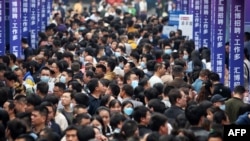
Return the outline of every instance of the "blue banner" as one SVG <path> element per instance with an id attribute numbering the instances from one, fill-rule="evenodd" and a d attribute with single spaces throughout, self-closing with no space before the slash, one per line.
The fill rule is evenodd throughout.
<path id="1" fill-rule="evenodd" d="M 194 12 L 194 0 L 189 0 L 188 7 L 188 14 L 193 14 Z"/>
<path id="2" fill-rule="evenodd" d="M 195 49 L 199 49 L 201 47 L 200 44 L 201 46 L 200 33 L 200 26 L 201 22 L 200 20 L 201 16 L 200 11 L 201 7 L 200 2 L 201 1 L 197 0 L 193 2 L 194 6 L 193 19 L 194 24 L 193 25 L 193 39 L 195 43 Z"/>
<path id="3" fill-rule="evenodd" d="M 189 8 L 188 4 L 189 0 L 182 0 L 181 9 L 184 13 L 184 14 L 188 14 L 188 6 Z"/>
<path id="4" fill-rule="evenodd" d="M 200 31 L 201 31 L 200 33 L 201 47 L 209 47 L 210 49 L 211 41 L 211 11 L 210 13 L 211 9 L 211 1 L 209 0 L 201 0 L 201 17 L 200 21 L 201 19 Z"/>
<path id="5" fill-rule="evenodd" d="M 17 58 L 21 58 L 21 36 L 22 32 L 21 27 L 22 29 L 21 19 L 22 21 L 20 14 L 21 16 L 21 1 L 19 0 L 9 0 L 9 20 L 10 28 L 9 26 L 10 32 L 9 30 L 10 36 L 10 53 L 14 53 Z"/>
<path id="6" fill-rule="evenodd" d="M 184 12 L 182 11 L 169 11 L 169 23 L 168 24 L 172 26 L 177 26 L 178 28 L 179 24 L 179 16 L 180 14 L 184 14 Z"/>
<path id="7" fill-rule="evenodd" d="M 37 36 L 37 7 L 36 0 L 30 0 L 30 8 L 31 12 L 29 13 L 31 13 L 30 18 L 30 24 L 31 22 L 30 29 L 30 40 L 31 46 L 32 48 L 36 48 L 37 46 L 36 47 L 37 38 L 38 34 Z"/>
<path id="8" fill-rule="evenodd" d="M 49 25 L 50 24 L 50 20 L 52 9 L 52 0 L 46 0 L 47 6 L 47 20 L 46 25 Z"/>
<path id="9" fill-rule="evenodd" d="M 177 11 L 181 11 L 182 0 L 176 0 L 176 9 Z"/>
<path id="10" fill-rule="evenodd" d="M 226 0 L 212 0 L 211 3 L 212 10 L 211 8 L 212 14 L 211 22 L 212 24 L 211 28 L 212 30 L 212 46 L 211 48 L 212 58 L 211 62 L 213 71 L 218 73 L 221 79 L 221 82 L 224 83 L 225 61 L 225 48 L 224 46 L 225 42 L 226 24 L 226 4 Z"/>
<path id="11" fill-rule="evenodd" d="M 0 3 L 0 55 L 4 55 L 5 53 L 5 46 L 6 48 L 5 39 L 5 0 L 1 0 Z"/>
<path id="12" fill-rule="evenodd" d="M 30 37 L 29 33 L 30 27 L 30 23 L 29 19 L 30 9 L 29 4 L 30 0 L 22 0 L 22 37 L 24 37 L 28 39 L 29 41 L 29 35 Z"/>
<path id="13" fill-rule="evenodd" d="M 47 20 L 47 12 L 46 9 L 47 11 L 46 6 L 46 0 L 41 0 L 41 31 L 45 31 Z"/>
<path id="14" fill-rule="evenodd" d="M 37 20 L 36 18 L 37 22 L 37 35 L 39 31 L 40 33 L 41 29 L 41 0 L 36 0 L 37 8 L 37 14 L 36 12 L 37 16 Z"/>
<path id="15" fill-rule="evenodd" d="M 243 50 L 244 46 L 244 2 L 246 1 L 236 0 L 232 0 L 231 3 L 230 12 L 231 17 L 230 22 L 230 36 L 231 34 L 230 43 L 230 60 L 229 64 L 230 84 L 230 88 L 232 89 L 236 86 L 245 84 L 244 83 L 244 72 L 243 66 L 244 54 Z"/>

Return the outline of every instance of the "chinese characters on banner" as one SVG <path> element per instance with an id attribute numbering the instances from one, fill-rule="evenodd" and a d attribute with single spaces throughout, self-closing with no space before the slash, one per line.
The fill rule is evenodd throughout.
<path id="1" fill-rule="evenodd" d="M 201 47 L 206 47 L 210 48 L 211 42 L 211 14 L 210 15 L 211 7 L 210 0 L 200 0 L 201 2 L 201 19 L 199 20 L 201 20 L 200 24 L 201 22 L 200 29 L 200 35 Z"/>
<path id="2" fill-rule="evenodd" d="M 213 71 L 218 73 L 221 79 L 221 82 L 224 83 L 225 62 L 225 46 L 224 48 L 225 41 L 226 23 L 226 0 L 212 0 L 211 3 L 212 8 L 210 9 L 213 11 L 211 20 L 212 22 L 212 45 L 211 49 L 212 55 L 212 60 L 211 62 Z"/>
<path id="3" fill-rule="evenodd" d="M 41 0 L 41 30 L 44 31 L 45 31 L 47 18 L 46 7 L 46 0 Z"/>
<path id="4" fill-rule="evenodd" d="M 21 26 L 22 28 L 21 21 L 21 1 L 19 0 L 9 0 L 9 16 L 10 32 L 9 30 L 10 36 L 10 52 L 14 54 L 15 54 L 16 57 L 19 58 L 21 57 Z"/>
<path id="5" fill-rule="evenodd" d="M 37 34 L 37 11 L 36 13 L 37 9 L 36 0 L 30 0 L 30 5 L 31 9 L 30 7 L 31 12 L 29 13 L 31 13 L 30 18 L 30 24 L 31 22 L 30 28 L 31 46 L 32 48 L 36 48 Z"/>
<path id="6" fill-rule="evenodd" d="M 193 39 L 195 43 L 195 49 L 201 48 L 200 47 L 200 23 L 201 23 L 200 18 L 201 14 L 200 13 L 200 2 L 199 0 L 195 0 L 193 4 L 194 4 L 193 19 Z"/>
<path id="7" fill-rule="evenodd" d="M 30 11 L 29 4 L 30 0 L 22 0 L 22 37 L 28 38 L 29 40 L 29 26 L 30 28 L 29 23 L 30 23 L 29 19 L 29 15 Z"/>
<path id="8" fill-rule="evenodd" d="M 46 0 L 47 6 L 46 5 L 47 9 L 47 15 L 46 13 L 47 17 L 47 21 L 46 24 L 47 26 L 50 22 L 50 18 L 52 9 L 52 0 Z"/>
<path id="9" fill-rule="evenodd" d="M 243 66 L 244 54 L 243 50 L 244 46 L 244 2 L 246 1 L 236 0 L 232 0 L 231 3 L 230 11 L 231 16 L 230 23 L 231 32 L 230 33 L 231 37 L 230 42 L 230 54 L 229 58 L 230 62 L 229 61 L 230 67 L 229 74 L 230 74 L 229 78 L 230 80 L 229 85 L 231 89 L 238 85 L 243 85 L 244 82 L 243 69 L 244 71 Z"/>
<path id="10" fill-rule="evenodd" d="M 194 12 L 194 0 L 189 0 L 188 7 L 188 14 L 193 14 Z"/>
<path id="11" fill-rule="evenodd" d="M 0 55 L 4 55 L 5 53 L 5 0 L 1 0 L 0 3 Z"/>
<path id="12" fill-rule="evenodd" d="M 188 14 L 188 1 L 190 0 L 182 0 L 181 10 L 184 11 L 184 14 Z"/>
<path id="13" fill-rule="evenodd" d="M 41 29 L 41 0 L 36 0 L 37 8 L 36 13 L 37 11 L 36 16 L 37 14 L 37 35 L 39 31 L 40 33 Z"/>
<path id="14" fill-rule="evenodd" d="M 177 11 L 181 11 L 181 7 L 182 3 L 181 5 L 182 1 L 183 0 L 176 0 L 176 9 Z"/>

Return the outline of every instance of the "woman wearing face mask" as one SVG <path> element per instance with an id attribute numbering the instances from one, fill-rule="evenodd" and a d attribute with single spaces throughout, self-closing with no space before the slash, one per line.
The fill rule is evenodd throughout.
<path id="1" fill-rule="evenodd" d="M 131 119 L 132 118 L 132 114 L 134 109 L 133 103 L 130 101 L 124 101 L 122 104 L 121 109 L 122 107 L 122 113 L 124 114 L 126 118 Z"/>

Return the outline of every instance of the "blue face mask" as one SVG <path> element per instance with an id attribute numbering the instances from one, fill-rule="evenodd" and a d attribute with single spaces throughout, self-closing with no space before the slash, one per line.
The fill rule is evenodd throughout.
<path id="1" fill-rule="evenodd" d="M 49 76 L 41 76 L 40 79 L 42 82 L 48 83 L 48 82 L 50 78 Z"/>
<path id="2" fill-rule="evenodd" d="M 129 116 L 132 115 L 133 111 L 133 108 L 129 107 L 128 108 L 124 108 L 124 110 L 123 110 L 125 114 Z"/>
<path id="3" fill-rule="evenodd" d="M 61 76 L 59 80 L 59 82 L 66 83 L 66 77 L 65 76 Z"/>
<path id="4" fill-rule="evenodd" d="M 146 66 L 145 62 L 141 62 L 140 65 L 144 70 L 146 67 Z"/>
<path id="5" fill-rule="evenodd" d="M 121 53 L 119 52 L 115 52 L 115 56 L 118 57 L 122 56 L 121 55 Z"/>
<path id="6" fill-rule="evenodd" d="M 188 60 L 188 55 L 184 55 L 183 58 L 183 59 Z"/>
<path id="7" fill-rule="evenodd" d="M 165 51 L 165 54 L 171 54 L 172 53 L 172 49 L 165 49 L 164 53 Z"/>
<path id="8" fill-rule="evenodd" d="M 139 81 L 138 83 L 138 80 L 133 80 L 131 84 L 131 86 L 135 89 L 138 85 Z"/>
<path id="9" fill-rule="evenodd" d="M 222 104 L 222 106 L 221 104 L 219 108 L 224 111 L 225 111 L 225 104 Z"/>

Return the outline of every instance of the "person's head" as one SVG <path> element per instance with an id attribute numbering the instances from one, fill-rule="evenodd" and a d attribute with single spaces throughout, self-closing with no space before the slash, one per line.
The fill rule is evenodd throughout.
<path id="1" fill-rule="evenodd" d="M 233 92 L 233 96 L 236 97 L 243 99 L 244 98 L 244 94 L 246 91 L 245 87 L 240 85 L 236 86 L 235 85 Z"/>
<path id="2" fill-rule="evenodd" d="M 124 83 L 127 84 L 134 86 L 133 87 L 133 88 L 137 87 L 139 82 L 139 78 L 138 77 L 134 71 L 130 71 L 126 73 L 125 72 L 124 79 Z"/>
<path id="3" fill-rule="evenodd" d="M 121 134 L 127 138 L 133 137 L 137 137 L 139 136 L 138 123 L 137 125 L 136 121 L 132 120 L 126 120 L 123 124 L 121 130 Z"/>
<path id="4" fill-rule="evenodd" d="M 218 111 L 219 109 L 220 111 L 219 107 L 213 106 L 209 107 L 206 111 L 206 117 L 211 123 L 213 121 L 213 117 L 214 113 Z"/>
<path id="5" fill-rule="evenodd" d="M 210 100 L 213 104 L 213 106 L 219 107 L 222 108 L 221 106 L 224 106 L 222 105 L 226 106 L 224 104 L 224 103 L 227 98 L 225 98 L 221 95 L 220 94 L 216 94 L 212 96 Z M 225 107 L 224 108 L 225 111 Z"/>
<path id="6" fill-rule="evenodd" d="M 0 109 L 0 122 L 4 127 L 5 129 L 6 127 L 8 122 L 10 118 L 7 111 L 6 111 L 2 109 Z"/>
<path id="7" fill-rule="evenodd" d="M 77 135 L 79 141 L 87 141 L 91 139 L 94 139 L 95 137 L 95 132 L 93 128 L 94 127 L 88 126 L 84 126 L 80 127 L 80 130 L 78 130 Z"/>
<path id="8" fill-rule="evenodd" d="M 88 95 L 84 94 L 85 93 L 81 93 L 77 92 L 79 93 L 75 93 L 73 98 L 73 102 L 75 102 L 75 105 L 85 105 L 86 107 L 89 106 L 89 99 Z"/>
<path id="9" fill-rule="evenodd" d="M 222 133 L 217 131 L 214 131 L 209 133 L 207 141 L 223 141 L 223 137 Z"/>
<path id="10" fill-rule="evenodd" d="M 44 98 L 48 93 L 49 87 L 48 83 L 44 82 L 38 82 L 37 84 L 36 93 L 42 98 Z"/>
<path id="11" fill-rule="evenodd" d="M 66 141 L 79 141 L 77 135 L 79 128 L 78 126 L 74 125 L 69 125 L 65 130 L 64 132 Z"/>
<path id="12" fill-rule="evenodd" d="M 116 113 L 111 116 L 110 125 L 114 131 L 116 129 L 121 129 L 124 121 L 126 120 L 126 118 L 123 114 L 119 113 Z"/>
<path id="13" fill-rule="evenodd" d="M 154 69 L 155 73 L 157 73 L 160 77 L 164 75 L 165 75 L 166 71 L 166 69 L 165 64 L 161 63 L 156 63 Z"/>
<path id="14" fill-rule="evenodd" d="M 84 126 L 86 126 L 90 124 L 91 120 L 90 121 L 91 118 L 89 114 L 85 113 L 80 113 L 82 114 L 78 114 L 74 117 L 73 122 L 75 125 Z"/>
<path id="15" fill-rule="evenodd" d="M 27 103 L 26 96 L 22 95 L 17 95 L 19 96 L 16 96 L 14 100 L 15 108 L 15 109 L 17 113 L 24 112 L 25 112 L 26 107 L 27 105 L 26 106 Z"/>
<path id="16" fill-rule="evenodd" d="M 197 126 L 201 126 L 201 124 L 203 121 L 205 117 L 204 116 L 204 112 L 205 112 L 203 108 L 201 108 L 201 106 L 194 104 L 189 106 L 185 109 L 185 113 L 186 117 L 188 120 L 191 126 L 192 125 Z"/>
<path id="17" fill-rule="evenodd" d="M 133 115 L 134 120 L 139 124 L 146 125 L 146 127 L 149 123 L 151 116 L 150 110 L 146 107 L 144 106 L 137 106 L 139 107 L 135 107 L 132 115 Z"/>
<path id="18" fill-rule="evenodd" d="M 48 83 L 50 79 L 51 75 L 51 70 L 47 67 L 43 67 L 40 72 L 40 80 L 43 82 Z"/>
<path id="19" fill-rule="evenodd" d="M 105 126 L 108 126 L 110 122 L 110 109 L 106 107 L 102 106 L 100 107 L 96 110 L 96 115 L 97 113 L 100 117 L 101 116 Z"/>
<path id="20" fill-rule="evenodd" d="M 61 97 L 61 101 L 63 106 L 66 107 L 66 106 L 70 106 L 70 105 L 72 101 L 73 94 L 72 91 L 67 90 L 66 92 L 65 90 Z"/>
<path id="21" fill-rule="evenodd" d="M 175 105 L 179 107 L 184 108 L 187 104 L 187 102 L 186 97 L 187 97 L 184 92 L 176 88 L 175 88 L 171 90 L 170 91 L 168 95 L 169 99 L 169 100 L 171 104 L 171 105 Z"/>
<path id="22" fill-rule="evenodd" d="M 94 127 L 96 127 L 101 131 L 102 131 L 103 134 L 105 134 L 105 127 L 104 129 L 105 125 L 101 116 L 96 114 L 97 115 L 93 115 L 91 118 L 91 122 L 90 125 Z"/>
<path id="23" fill-rule="evenodd" d="M 109 104 L 109 108 L 111 113 L 121 113 L 121 102 L 119 100 L 115 99 L 114 99 L 112 100 L 111 100 Z"/>
<path id="24" fill-rule="evenodd" d="M 62 71 L 61 76 L 62 77 L 66 78 L 65 79 L 65 83 L 68 84 L 68 82 L 70 82 L 72 80 L 74 72 L 73 71 L 69 69 L 66 69 Z"/>
<path id="25" fill-rule="evenodd" d="M 9 90 L 9 88 L 5 86 L 6 87 L 0 87 L 1 98 L 0 101 L 0 107 L 3 107 L 4 103 L 8 100 Z"/>
<path id="26" fill-rule="evenodd" d="M 84 106 L 86 105 L 79 104 L 77 105 L 74 106 L 73 114 L 75 118 L 78 114 L 87 114 L 88 112 L 88 107 Z"/>
<path id="27" fill-rule="evenodd" d="M 25 109 L 25 112 L 32 112 L 34 108 L 35 107 L 41 104 L 42 100 L 41 97 L 35 94 L 31 94 L 26 97 L 27 104 L 25 105 L 27 105 Z"/>
<path id="28" fill-rule="evenodd" d="M 108 58 L 107 65 L 107 71 L 109 72 L 113 72 L 116 65 L 116 61 L 115 60 L 110 58 L 109 60 Z"/>
<path id="29" fill-rule="evenodd" d="M 64 83 L 60 82 L 56 82 L 54 85 L 53 91 L 54 95 L 58 97 L 59 99 L 61 97 L 63 93 L 66 89 L 66 85 Z"/>
<path id="30" fill-rule="evenodd" d="M 144 93 L 144 99 L 145 103 L 147 103 L 152 99 L 158 98 L 159 94 L 160 95 L 159 91 L 155 88 L 149 88 L 145 90 Z"/>
<path id="31" fill-rule="evenodd" d="M 178 65 L 174 65 L 172 69 L 172 74 L 174 77 L 178 77 L 182 78 L 184 75 L 184 68 L 182 66 Z"/>
<path id="32" fill-rule="evenodd" d="M 130 72 L 128 71 L 135 67 L 135 64 L 132 62 L 127 62 L 124 66 L 124 73 Z"/>
<path id="33" fill-rule="evenodd" d="M 17 77 L 19 82 L 22 83 L 23 81 L 24 74 L 22 69 L 18 68 L 17 67 L 14 71 L 14 72 Z M 1 70 L 0 73 L 1 75 Z M 0 66 L 1 68 L 1 64 Z"/>
<path id="34" fill-rule="evenodd" d="M 41 103 L 41 106 L 43 106 L 47 108 L 48 112 L 47 122 L 49 122 L 54 119 L 56 112 L 56 108 L 51 102 L 45 101 Z"/>
<path id="35" fill-rule="evenodd" d="M 94 76 L 94 72 L 89 70 L 85 71 L 83 79 L 84 83 L 87 84 Z"/>
<path id="36" fill-rule="evenodd" d="M 151 117 L 149 124 L 149 126 L 152 131 L 156 131 L 157 132 L 161 135 L 168 134 L 168 121 L 166 116 L 160 113 L 154 113 Z"/>
<path id="37" fill-rule="evenodd" d="M 15 115 L 16 112 L 15 109 L 14 101 L 13 100 L 9 100 L 5 102 L 3 106 L 3 109 L 8 112 L 9 116 L 11 115 Z"/>
<path id="38" fill-rule="evenodd" d="M 127 84 L 123 85 L 123 86 L 120 94 L 121 98 L 132 97 L 134 95 L 134 91 L 132 86 Z"/>
<path id="39" fill-rule="evenodd" d="M 96 65 L 95 74 L 96 77 L 100 79 L 101 78 L 103 78 L 107 70 L 105 65 L 101 64 L 97 64 L 99 65 Z"/>
<path id="40" fill-rule="evenodd" d="M 120 91 L 120 86 L 119 88 L 118 84 L 114 83 L 110 83 L 108 86 L 108 87 L 105 93 L 106 94 L 113 95 L 111 96 L 117 97 L 119 95 Z"/>
<path id="41" fill-rule="evenodd" d="M 31 135 L 27 134 L 22 134 L 18 136 L 15 140 L 16 141 L 35 141 L 35 140 Z"/>
<path id="42" fill-rule="evenodd" d="M 127 116 L 131 116 L 134 110 L 134 106 L 132 102 L 128 100 L 124 101 L 123 100 L 121 107 L 122 113 Z"/>
<path id="43" fill-rule="evenodd" d="M 100 95 L 102 91 L 102 87 L 103 87 L 101 82 L 98 80 L 100 79 L 94 78 L 90 80 L 87 84 L 87 86 L 91 94 L 95 94 Z"/>
<path id="44" fill-rule="evenodd" d="M 226 125 L 228 125 L 230 122 L 227 114 L 222 110 L 220 110 L 216 111 L 213 115 L 213 122 L 217 124 Z"/>
<path id="45" fill-rule="evenodd" d="M 7 71 L 4 73 L 5 81 L 6 86 L 10 87 L 14 87 L 15 83 L 18 82 L 18 79 L 14 72 L 10 71 Z"/>
<path id="46" fill-rule="evenodd" d="M 24 124 L 20 121 L 22 120 L 16 119 L 9 121 L 6 128 L 6 136 L 8 140 L 12 140 L 10 139 L 14 140 L 20 135 L 26 133 L 26 128 L 25 124 Z"/>
<path id="47" fill-rule="evenodd" d="M 45 125 L 47 122 L 47 118 L 49 113 L 47 107 L 43 106 L 36 106 L 33 110 L 31 114 L 31 123 L 33 127 L 44 126 L 45 126 Z"/>
<path id="48" fill-rule="evenodd" d="M 79 93 L 82 92 L 82 86 L 80 82 L 76 80 L 73 80 L 69 82 L 68 86 L 68 90 L 72 90 L 71 91 Z"/>
<path id="49" fill-rule="evenodd" d="M 151 99 L 148 103 L 148 108 L 149 108 L 151 112 L 155 112 L 164 113 L 165 109 L 166 111 L 166 106 L 165 105 L 160 99 L 154 98 L 155 99 Z"/>

